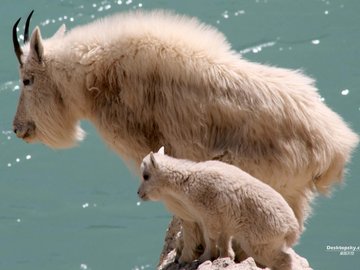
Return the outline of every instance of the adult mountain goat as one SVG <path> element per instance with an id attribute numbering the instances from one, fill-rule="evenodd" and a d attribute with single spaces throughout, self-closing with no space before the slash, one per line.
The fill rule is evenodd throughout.
<path id="1" fill-rule="evenodd" d="M 29 16 L 25 28 L 25 43 L 21 48 L 16 37 L 17 21 L 13 29 L 13 40 L 16 54 L 20 64 L 21 94 L 13 126 L 16 135 L 28 142 L 39 141 L 53 148 L 68 148 L 84 136 L 78 122 L 84 118 L 93 123 L 107 144 L 125 159 L 139 165 L 146 154 L 164 145 L 169 155 L 196 161 L 216 159 L 235 165 L 271 186 L 281 193 L 292 208 L 301 226 L 310 212 L 309 204 L 316 191 L 326 193 L 333 183 L 341 180 L 345 165 L 358 142 L 358 138 L 337 114 L 327 107 L 320 99 L 313 81 L 299 71 L 277 68 L 249 62 L 233 51 L 223 35 L 212 27 L 201 23 L 196 19 L 161 11 L 124 13 L 105 18 L 83 26 L 79 26 L 66 33 L 64 26 L 50 39 L 42 39 L 40 29 L 36 27 L 28 42 Z"/>

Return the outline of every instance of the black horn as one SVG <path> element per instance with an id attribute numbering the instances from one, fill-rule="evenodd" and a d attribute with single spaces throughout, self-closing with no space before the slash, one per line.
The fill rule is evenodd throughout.
<path id="1" fill-rule="evenodd" d="M 19 18 L 14 25 L 12 30 L 12 34 L 13 42 L 15 53 L 17 57 L 20 64 L 21 65 L 22 65 L 21 56 L 23 54 L 22 50 L 18 41 L 17 34 L 17 28 L 19 21 L 20 23 L 21 18 Z"/>
<path id="2" fill-rule="evenodd" d="M 24 43 L 26 43 L 29 39 L 29 27 L 31 18 L 34 11 L 33 9 L 27 18 L 25 25 L 24 36 Z"/>

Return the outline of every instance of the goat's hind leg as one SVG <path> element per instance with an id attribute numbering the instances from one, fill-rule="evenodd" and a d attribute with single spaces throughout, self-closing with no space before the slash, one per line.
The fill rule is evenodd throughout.
<path id="1" fill-rule="evenodd" d="M 199 261 L 202 262 L 209 260 L 216 259 L 218 256 L 217 246 L 216 245 L 218 240 L 220 236 L 219 229 L 217 228 L 215 229 L 210 226 L 207 227 L 202 224 L 203 238 L 204 236 L 205 245 L 205 249 L 202 255 L 200 256 Z M 208 223 L 206 224 L 210 224 L 212 223 Z"/>
<path id="2" fill-rule="evenodd" d="M 233 260 L 235 259 L 235 254 L 232 247 L 232 237 L 228 234 L 223 232 L 220 236 L 217 242 L 218 247 L 219 251 L 219 257 L 223 258 L 228 257 Z"/>
<path id="3" fill-rule="evenodd" d="M 249 256 L 253 257 L 256 262 L 268 267 L 269 267 L 273 270 L 292 270 L 292 260 L 290 255 L 284 251 L 284 245 L 283 241 L 275 240 L 271 242 L 264 244 L 259 244 L 250 242 L 246 240 L 242 240 L 241 243 L 244 250 Z"/>

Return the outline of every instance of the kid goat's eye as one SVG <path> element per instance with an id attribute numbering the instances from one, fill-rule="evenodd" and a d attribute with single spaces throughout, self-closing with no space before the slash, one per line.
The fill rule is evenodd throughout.
<path id="1" fill-rule="evenodd" d="M 143 173 L 143 178 L 145 181 L 149 180 L 150 176 L 150 175 L 145 173 L 144 175 Z"/>

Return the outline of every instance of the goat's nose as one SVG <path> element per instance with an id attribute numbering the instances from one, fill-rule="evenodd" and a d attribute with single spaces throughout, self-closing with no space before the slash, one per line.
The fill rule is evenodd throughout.
<path id="1" fill-rule="evenodd" d="M 35 130 L 35 125 L 33 122 L 29 121 L 30 122 L 23 123 L 15 122 L 13 126 L 13 130 L 17 137 L 23 139 L 32 135 L 34 135 L 33 134 Z"/>
<path id="2" fill-rule="evenodd" d="M 18 137 L 18 133 L 19 134 L 21 130 L 21 126 L 23 126 L 19 123 L 14 123 L 13 126 L 13 131 Z"/>

